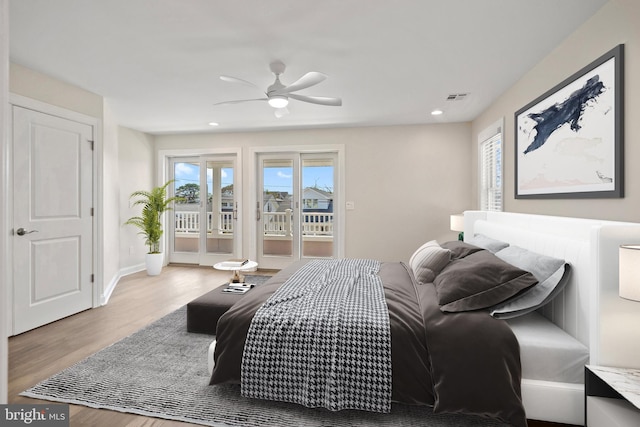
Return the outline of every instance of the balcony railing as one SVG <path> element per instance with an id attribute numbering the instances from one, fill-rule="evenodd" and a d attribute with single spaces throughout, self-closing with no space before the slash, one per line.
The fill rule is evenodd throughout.
<path id="1" fill-rule="evenodd" d="M 175 231 L 181 233 L 199 233 L 200 227 L 200 212 L 183 211 L 175 211 Z M 215 228 L 219 234 L 233 234 L 233 212 L 221 212 L 217 212 L 217 225 Z M 212 233 L 214 230 L 214 212 L 207 212 L 207 233 Z"/>
<path id="2" fill-rule="evenodd" d="M 333 224 L 334 214 L 325 212 L 303 212 L 301 216 L 301 228 L 303 236 L 333 236 Z M 293 212 L 289 209 L 283 212 L 263 212 L 264 236 L 293 236 Z M 195 234 L 199 233 L 200 227 L 200 213 L 187 211 L 175 211 L 175 231 L 178 233 L 191 233 Z M 216 213 L 217 217 L 217 225 L 215 229 L 220 234 L 228 235 L 233 233 L 234 222 L 233 217 L 233 212 L 223 212 L 221 211 Z M 207 233 L 213 233 L 214 229 L 214 212 L 207 212 Z"/>

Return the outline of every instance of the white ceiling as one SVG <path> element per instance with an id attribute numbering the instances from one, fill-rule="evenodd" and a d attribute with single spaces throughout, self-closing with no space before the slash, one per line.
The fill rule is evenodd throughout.
<path id="1" fill-rule="evenodd" d="M 120 125 L 154 134 L 203 131 L 214 132 L 298 128 L 438 123 L 472 120 L 608 1 L 604 0 L 143 0 L 10 0 L 10 60 L 106 97 Z M 322 84 L 298 92 L 303 95 L 342 97 L 342 107 L 321 106 L 292 101 L 289 106 L 290 114 L 278 120 L 266 102 L 213 106 L 220 101 L 264 97 L 256 88 L 222 81 L 219 75 L 229 75 L 252 82 L 264 89 L 275 80 L 268 63 L 278 59 L 288 65 L 281 82 L 288 85 L 308 71 L 320 71 L 330 76 Z M 448 94 L 468 93 L 464 101 L 446 101 Z M 429 114 L 436 107 L 445 112 L 437 118 Z M 221 123 L 216 129 L 207 124 L 213 121 Z"/>

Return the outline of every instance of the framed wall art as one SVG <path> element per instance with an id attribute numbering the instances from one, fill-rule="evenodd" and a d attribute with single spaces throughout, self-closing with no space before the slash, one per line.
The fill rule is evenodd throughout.
<path id="1" fill-rule="evenodd" d="M 623 185 L 624 169 L 623 152 L 623 75 L 624 45 L 619 45 L 565 80 L 515 113 L 515 199 L 538 198 L 619 198 L 624 196 Z"/>

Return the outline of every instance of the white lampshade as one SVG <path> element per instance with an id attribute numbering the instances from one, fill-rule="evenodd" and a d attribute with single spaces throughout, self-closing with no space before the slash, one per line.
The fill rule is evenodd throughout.
<path id="1" fill-rule="evenodd" d="M 277 108 L 283 108 L 287 106 L 289 101 L 287 97 L 286 96 L 278 95 L 272 95 L 268 100 L 268 102 L 272 107 Z"/>
<path id="2" fill-rule="evenodd" d="M 464 215 L 462 214 L 455 214 L 450 216 L 450 229 L 453 231 L 460 231 L 458 232 L 464 231 Z"/>
<path id="3" fill-rule="evenodd" d="M 640 245 L 621 245 L 619 249 L 619 296 L 623 298 L 636 301 L 640 301 Z"/>

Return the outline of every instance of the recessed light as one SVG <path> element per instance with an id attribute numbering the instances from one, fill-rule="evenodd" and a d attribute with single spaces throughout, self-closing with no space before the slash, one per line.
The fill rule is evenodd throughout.
<path id="1" fill-rule="evenodd" d="M 219 123 L 215 122 L 211 122 L 207 124 L 211 125 L 209 126 L 215 126 L 213 127 L 218 126 L 219 126 Z"/>
<path id="2" fill-rule="evenodd" d="M 437 116 L 435 115 L 442 115 L 443 113 L 443 111 L 439 109 L 432 110 L 431 115 Z"/>

